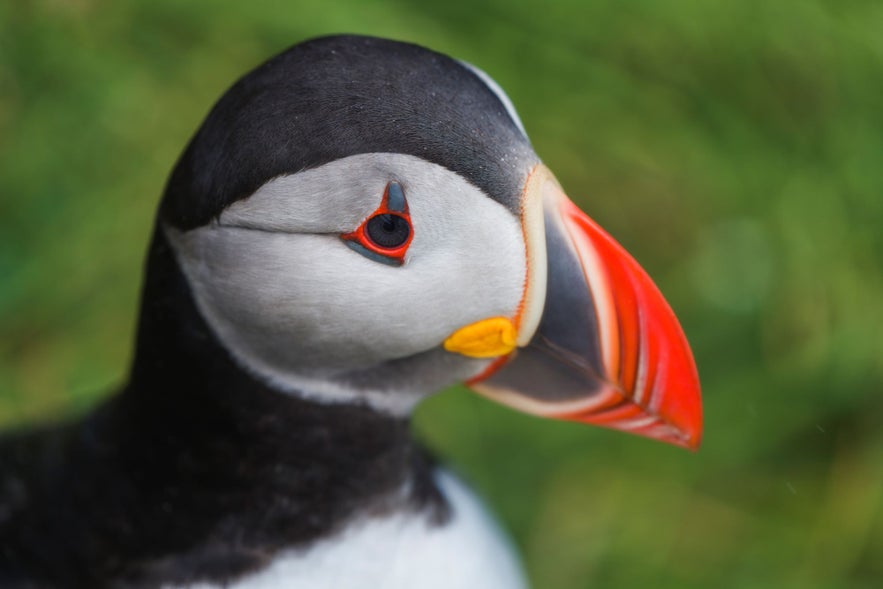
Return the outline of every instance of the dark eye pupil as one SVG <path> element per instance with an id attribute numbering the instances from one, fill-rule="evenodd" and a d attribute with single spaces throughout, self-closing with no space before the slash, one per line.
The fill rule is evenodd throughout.
<path id="1" fill-rule="evenodd" d="M 369 238 L 378 246 L 384 248 L 394 248 L 403 245 L 407 240 L 410 234 L 410 226 L 406 219 L 397 215 L 385 214 L 380 214 L 370 219 L 366 225 L 366 232 Z"/>

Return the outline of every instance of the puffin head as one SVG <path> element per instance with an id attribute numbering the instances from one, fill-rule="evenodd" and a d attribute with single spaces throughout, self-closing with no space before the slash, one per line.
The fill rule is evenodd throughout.
<path id="1" fill-rule="evenodd" d="M 649 277 L 617 243 L 568 200 L 557 181 L 534 152 L 508 97 L 479 69 L 415 45 L 365 37 L 334 36 L 298 44 L 243 76 L 216 104 L 184 152 L 170 177 L 160 210 L 159 229 L 169 243 L 199 311 L 218 341 L 242 369 L 274 389 L 323 403 L 360 403 L 396 415 L 407 415 L 423 397 L 460 381 L 506 405 L 534 414 L 589 422 L 696 448 L 701 430 L 699 383 L 691 353 L 678 321 Z"/>

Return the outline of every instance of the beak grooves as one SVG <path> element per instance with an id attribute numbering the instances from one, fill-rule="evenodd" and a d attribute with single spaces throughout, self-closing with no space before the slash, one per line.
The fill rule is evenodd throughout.
<path id="1" fill-rule="evenodd" d="M 604 367 L 608 378 L 604 393 L 592 399 L 591 405 L 559 416 L 652 437 L 690 448 L 698 447 L 701 430 L 701 413 L 698 378 L 690 349 L 675 316 L 654 284 L 633 258 L 602 229 L 565 197 L 558 202 L 565 226 L 580 258 L 596 305 Z"/>
<path id="2" fill-rule="evenodd" d="M 529 252 L 527 297 L 535 302 L 540 295 L 543 307 L 533 306 L 530 320 L 521 322 L 521 327 L 535 324 L 535 328 L 518 332 L 518 349 L 496 360 L 468 384 L 483 395 L 523 411 L 546 417 L 579 421 L 640 435 L 695 450 L 700 441 L 702 426 L 700 387 L 694 360 L 684 333 L 670 307 L 645 271 L 617 242 L 569 200 L 551 173 L 539 165 L 526 183 L 523 223 Z M 528 217 L 541 196 L 543 204 L 543 228 Z M 542 283 L 532 286 L 531 264 L 543 268 Z M 546 241 L 537 245 L 539 235 Z"/>

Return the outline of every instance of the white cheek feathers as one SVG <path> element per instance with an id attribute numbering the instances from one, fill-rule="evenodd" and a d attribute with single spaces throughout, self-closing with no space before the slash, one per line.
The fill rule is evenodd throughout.
<path id="1" fill-rule="evenodd" d="M 516 317 L 523 296 L 526 258 L 522 227 L 515 215 L 454 172 L 415 157 L 398 154 L 363 154 L 339 160 L 306 172 L 274 180 L 252 196 L 229 207 L 216 223 L 185 232 L 165 228 L 201 312 L 222 343 L 246 369 L 281 388 L 330 400 L 373 399 L 400 392 L 419 397 L 476 375 L 487 366 L 488 361 L 447 354 L 440 346 L 458 329 L 492 317 Z M 406 195 L 414 236 L 401 267 L 383 265 L 348 248 L 340 234 L 353 231 L 377 209 L 389 181 L 400 183 Z M 415 380 L 414 370 L 398 379 L 382 366 L 428 353 L 433 364 L 444 363 L 444 370 L 422 369 L 429 377 Z M 311 216 L 320 211 L 329 217 L 320 221 Z M 317 208 L 315 190 L 325 202 Z M 306 183 L 297 182 L 301 175 L 308 176 Z"/>
<path id="2" fill-rule="evenodd" d="M 503 317 L 492 317 L 461 327 L 445 340 L 444 347 L 448 351 L 476 358 L 498 358 L 509 354 L 517 347 L 523 347 L 531 341 L 538 327 L 544 309 L 548 274 L 543 207 L 543 190 L 547 182 L 557 184 L 553 176 L 543 164 L 537 164 L 529 174 L 522 197 L 522 227 L 526 251 L 526 274 L 523 297 L 514 320 Z"/>

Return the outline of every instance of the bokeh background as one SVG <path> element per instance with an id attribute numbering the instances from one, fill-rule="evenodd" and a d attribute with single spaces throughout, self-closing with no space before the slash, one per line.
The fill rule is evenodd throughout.
<path id="1" fill-rule="evenodd" d="M 883 135 L 883 2 L 854 0 L 696 1 L 684 0 L 522 2 L 351 0 L 333 3 L 223 0 L 176 1 L 22 0 L 0 2 L 0 426 L 11 427 L 83 413 L 123 382 L 130 357 L 141 270 L 154 210 L 169 169 L 209 107 L 234 79 L 269 56 L 304 38 L 335 32 L 358 32 L 414 41 L 479 65 L 498 80 L 516 104 L 537 150 L 576 201 L 625 245 L 655 278 L 679 316 L 695 352 L 704 387 L 706 427 L 704 446 L 696 454 L 607 431 L 523 416 L 456 389 L 426 402 L 415 420 L 419 435 L 483 494 L 521 550 L 536 588 L 870 588 L 883 586 Z"/>

